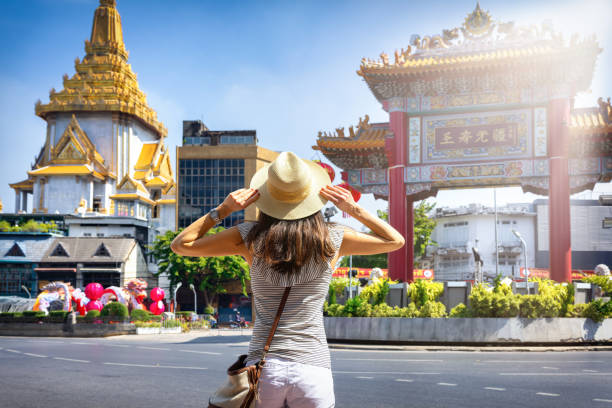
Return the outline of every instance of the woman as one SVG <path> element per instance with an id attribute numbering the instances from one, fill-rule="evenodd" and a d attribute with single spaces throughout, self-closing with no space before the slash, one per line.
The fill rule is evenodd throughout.
<path id="1" fill-rule="evenodd" d="M 255 324 L 249 348 L 247 364 L 253 364 L 261 359 L 265 342 L 285 288 L 292 287 L 270 348 L 259 385 L 258 407 L 333 407 L 335 403 L 329 353 L 323 326 L 322 306 L 326 297 L 333 270 L 339 257 L 349 254 L 367 255 L 393 251 L 403 247 L 404 239 L 395 229 L 356 204 L 347 190 L 332 185 L 326 171 L 316 163 L 301 159 L 291 152 L 283 152 L 274 161 L 257 172 L 252 179 L 250 188 L 235 191 L 228 195 L 221 205 L 189 226 L 176 237 L 172 244 L 173 251 L 184 256 L 209 256 L 242 255 L 251 267 L 251 283 L 254 296 Z M 326 224 L 320 211 L 328 200 L 370 229 L 372 234 L 361 233 L 333 224 Z M 212 235 L 205 235 L 208 230 L 233 212 L 242 210 L 254 203 L 260 211 L 257 223 L 247 222 Z"/>

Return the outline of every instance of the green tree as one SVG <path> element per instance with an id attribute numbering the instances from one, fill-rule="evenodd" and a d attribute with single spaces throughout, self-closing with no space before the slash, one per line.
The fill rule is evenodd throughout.
<path id="1" fill-rule="evenodd" d="M 431 239 L 431 235 L 436 225 L 435 219 L 429 218 L 428 215 L 435 207 L 436 203 L 431 203 L 423 200 L 413 209 L 414 221 L 414 247 L 415 267 L 418 266 L 418 259 L 424 255 L 428 245 L 436 244 Z M 360 268 L 372 268 L 376 267 L 383 268 L 387 268 L 387 254 L 378 254 L 374 255 L 361 255 L 353 256 L 353 267 Z M 388 211 L 377 210 L 378 217 L 389 223 Z M 345 267 L 349 267 L 349 256 L 341 258 L 340 266 Z"/>
<path id="2" fill-rule="evenodd" d="M 425 255 L 426 248 L 430 245 L 435 244 L 435 242 L 431 240 L 431 235 L 437 223 L 435 219 L 429 217 L 428 214 L 435 208 L 436 202 L 430 203 L 423 199 L 414 209 L 414 256 L 416 260 Z"/>
<path id="3" fill-rule="evenodd" d="M 240 256 L 200 257 L 188 257 L 175 254 L 170 247 L 172 241 L 182 230 L 176 232 L 168 231 L 162 235 L 158 235 L 155 239 L 153 245 L 149 247 L 158 263 L 159 271 L 155 274 L 158 276 L 163 273 L 168 273 L 171 287 L 175 287 L 179 283 L 188 287 L 191 283 L 203 293 L 205 306 L 210 306 L 215 303 L 220 293 L 225 293 L 224 283 L 235 280 L 240 280 L 242 287 L 243 294 L 246 295 L 246 284 L 250 279 L 248 263 Z M 222 226 L 210 230 L 207 234 L 213 234 L 223 230 Z"/>

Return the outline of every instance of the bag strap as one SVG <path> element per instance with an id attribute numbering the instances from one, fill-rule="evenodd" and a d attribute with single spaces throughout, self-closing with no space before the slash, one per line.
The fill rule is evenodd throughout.
<path id="1" fill-rule="evenodd" d="M 269 333 L 266 343 L 264 347 L 264 352 L 260 363 L 264 361 L 266 356 L 268 352 L 274 335 L 279 323 L 280 319 L 291 289 L 291 287 L 286 287 L 282 297 L 276 314 L 275 319 Z"/>

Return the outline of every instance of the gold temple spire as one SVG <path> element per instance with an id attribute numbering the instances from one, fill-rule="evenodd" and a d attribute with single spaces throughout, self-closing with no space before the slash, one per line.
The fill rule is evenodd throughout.
<path id="1" fill-rule="evenodd" d="M 120 16 L 116 8 L 116 0 L 100 0 L 100 6 L 95 10 L 90 40 L 86 44 L 86 50 L 87 54 L 117 54 L 127 60 L 127 54 L 123 40 L 121 20 Z"/>
<path id="2" fill-rule="evenodd" d="M 49 103 L 43 103 L 39 100 L 35 106 L 35 113 L 44 119 L 49 114 L 59 112 L 95 111 L 100 112 L 119 112 L 133 115 L 156 132 L 161 139 L 167 135 L 167 128 L 157 119 L 157 114 L 147 103 L 145 95 L 139 88 L 136 76 L 127 62 L 128 56 L 123 40 L 121 20 L 114 0 L 100 0 L 100 6 L 95 10 L 90 40 L 85 41 L 86 56 L 82 59 L 76 58 L 75 63 L 76 73 L 72 76 L 64 75 L 63 89 L 59 91 L 51 89 L 49 96 Z"/>

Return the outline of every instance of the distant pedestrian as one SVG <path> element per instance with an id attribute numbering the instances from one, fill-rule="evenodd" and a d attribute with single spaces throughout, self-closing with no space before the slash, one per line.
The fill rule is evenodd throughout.
<path id="1" fill-rule="evenodd" d="M 355 203 L 350 192 L 337 186 L 331 186 L 327 172 L 316 163 L 301 159 L 291 152 L 283 152 L 273 162 L 257 172 L 251 182 L 251 188 L 234 191 L 215 209 L 186 228 L 172 243 L 172 249 L 178 254 L 188 256 L 206 256 L 243 255 L 251 267 L 251 280 L 256 318 L 246 364 L 253 364 L 262 359 L 265 344 L 281 298 L 287 286 L 291 290 L 263 367 L 256 406 L 268 408 L 293 407 L 308 407 L 329 408 L 335 405 L 330 359 L 323 323 L 322 309 L 334 268 L 339 257 L 350 254 L 368 255 L 393 251 L 403 246 L 404 240 L 399 232 Z M 374 232 L 367 234 L 324 221 L 321 210 L 328 200 Z M 208 230 L 233 212 L 243 210 L 254 203 L 260 210 L 257 222 L 247 222 L 212 235 L 205 235 Z"/>

